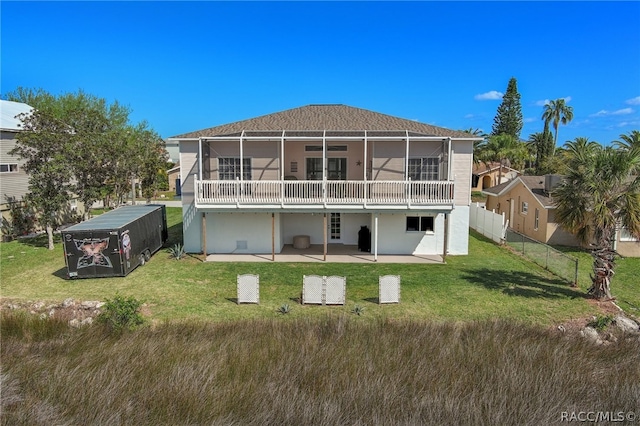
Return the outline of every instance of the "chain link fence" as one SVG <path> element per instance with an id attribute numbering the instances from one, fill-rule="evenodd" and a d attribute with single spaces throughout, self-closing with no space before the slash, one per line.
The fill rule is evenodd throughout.
<path id="1" fill-rule="evenodd" d="M 548 245 L 532 239 L 511 229 L 507 229 L 504 242 L 508 246 L 525 257 L 548 270 L 554 274 L 572 284 L 577 285 L 578 279 L 578 259 L 561 252 Z"/>

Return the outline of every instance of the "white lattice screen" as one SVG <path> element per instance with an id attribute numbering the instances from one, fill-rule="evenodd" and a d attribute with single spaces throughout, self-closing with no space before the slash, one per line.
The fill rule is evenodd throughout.
<path id="1" fill-rule="evenodd" d="M 259 275 L 247 274 L 242 275 L 237 275 L 237 303 L 259 303 Z"/>
<path id="2" fill-rule="evenodd" d="M 332 276 L 328 277 L 324 276 L 311 275 L 307 276 L 303 276 L 303 304 L 317 304 L 344 305 L 346 296 L 346 277 Z"/>
<path id="3" fill-rule="evenodd" d="M 379 303 L 400 303 L 400 276 L 396 275 L 387 275 L 379 277 Z"/>

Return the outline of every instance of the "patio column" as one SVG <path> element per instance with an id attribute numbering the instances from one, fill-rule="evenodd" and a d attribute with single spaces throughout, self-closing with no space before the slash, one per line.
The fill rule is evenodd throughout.
<path id="1" fill-rule="evenodd" d="M 452 150 L 452 138 L 448 136 L 448 149 L 447 166 L 447 170 L 448 174 L 447 178 L 450 182 L 452 179 L 452 166 L 451 168 L 452 160 L 451 156 Z"/>
<path id="2" fill-rule="evenodd" d="M 327 253 L 327 215 L 328 214 L 324 213 L 323 218 L 323 225 L 324 229 L 323 236 L 323 260 L 326 261 Z"/>
<path id="3" fill-rule="evenodd" d="M 280 180 L 284 182 L 285 170 L 285 162 L 284 164 L 285 159 L 284 144 L 285 135 L 285 131 L 283 130 L 280 143 L 280 167 L 281 173 Z"/>
<path id="4" fill-rule="evenodd" d="M 446 258 L 448 250 L 448 246 L 449 230 L 448 228 L 449 224 L 448 214 L 444 212 L 444 236 L 443 251 L 442 260 L 443 258 L 443 263 L 446 263 Z"/>
<path id="5" fill-rule="evenodd" d="M 206 230 L 206 212 L 203 212 L 202 215 L 202 227 L 201 225 L 202 231 L 202 251 L 204 255 L 206 260 L 207 251 Z"/>
<path id="6" fill-rule="evenodd" d="M 272 261 L 275 261 L 275 217 L 273 211 L 271 214 L 271 228 L 272 250 Z"/>
<path id="7" fill-rule="evenodd" d="M 377 262 L 378 246 L 378 213 L 375 213 L 374 216 L 374 261 Z"/>
<path id="8" fill-rule="evenodd" d="M 243 130 L 240 137 L 239 141 L 239 145 L 240 165 L 240 180 L 242 184 L 244 172 L 243 161 L 243 138 L 245 131 Z"/>
<path id="9" fill-rule="evenodd" d="M 363 193 L 364 203 L 365 207 L 367 203 L 367 185 L 367 167 L 368 163 L 367 158 L 367 146 L 368 140 L 367 135 L 367 131 L 365 130 L 364 144 L 363 173 L 364 188 Z"/>

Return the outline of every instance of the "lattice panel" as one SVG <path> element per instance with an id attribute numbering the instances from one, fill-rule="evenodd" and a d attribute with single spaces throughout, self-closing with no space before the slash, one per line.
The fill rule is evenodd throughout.
<path id="1" fill-rule="evenodd" d="M 338 305 L 345 305 L 346 277 L 335 276 L 325 277 L 325 304 Z"/>
<path id="2" fill-rule="evenodd" d="M 242 275 L 237 275 L 237 303 L 259 303 L 259 275 L 247 274 Z"/>
<path id="3" fill-rule="evenodd" d="M 323 304 L 323 277 L 315 275 L 303 275 L 303 304 Z"/>
<path id="4" fill-rule="evenodd" d="M 394 275 L 379 276 L 379 303 L 400 303 L 400 276 Z"/>

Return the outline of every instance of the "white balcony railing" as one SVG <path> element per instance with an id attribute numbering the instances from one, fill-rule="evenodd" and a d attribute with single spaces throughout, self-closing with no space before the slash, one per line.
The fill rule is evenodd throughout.
<path id="1" fill-rule="evenodd" d="M 447 181 L 308 181 L 231 181 L 195 180 L 195 198 L 196 206 L 203 207 L 221 205 L 254 206 L 279 204 L 285 206 L 322 205 L 350 205 L 354 206 L 381 205 L 391 206 L 418 205 L 435 205 L 452 204 L 454 195 L 454 183 Z"/>

